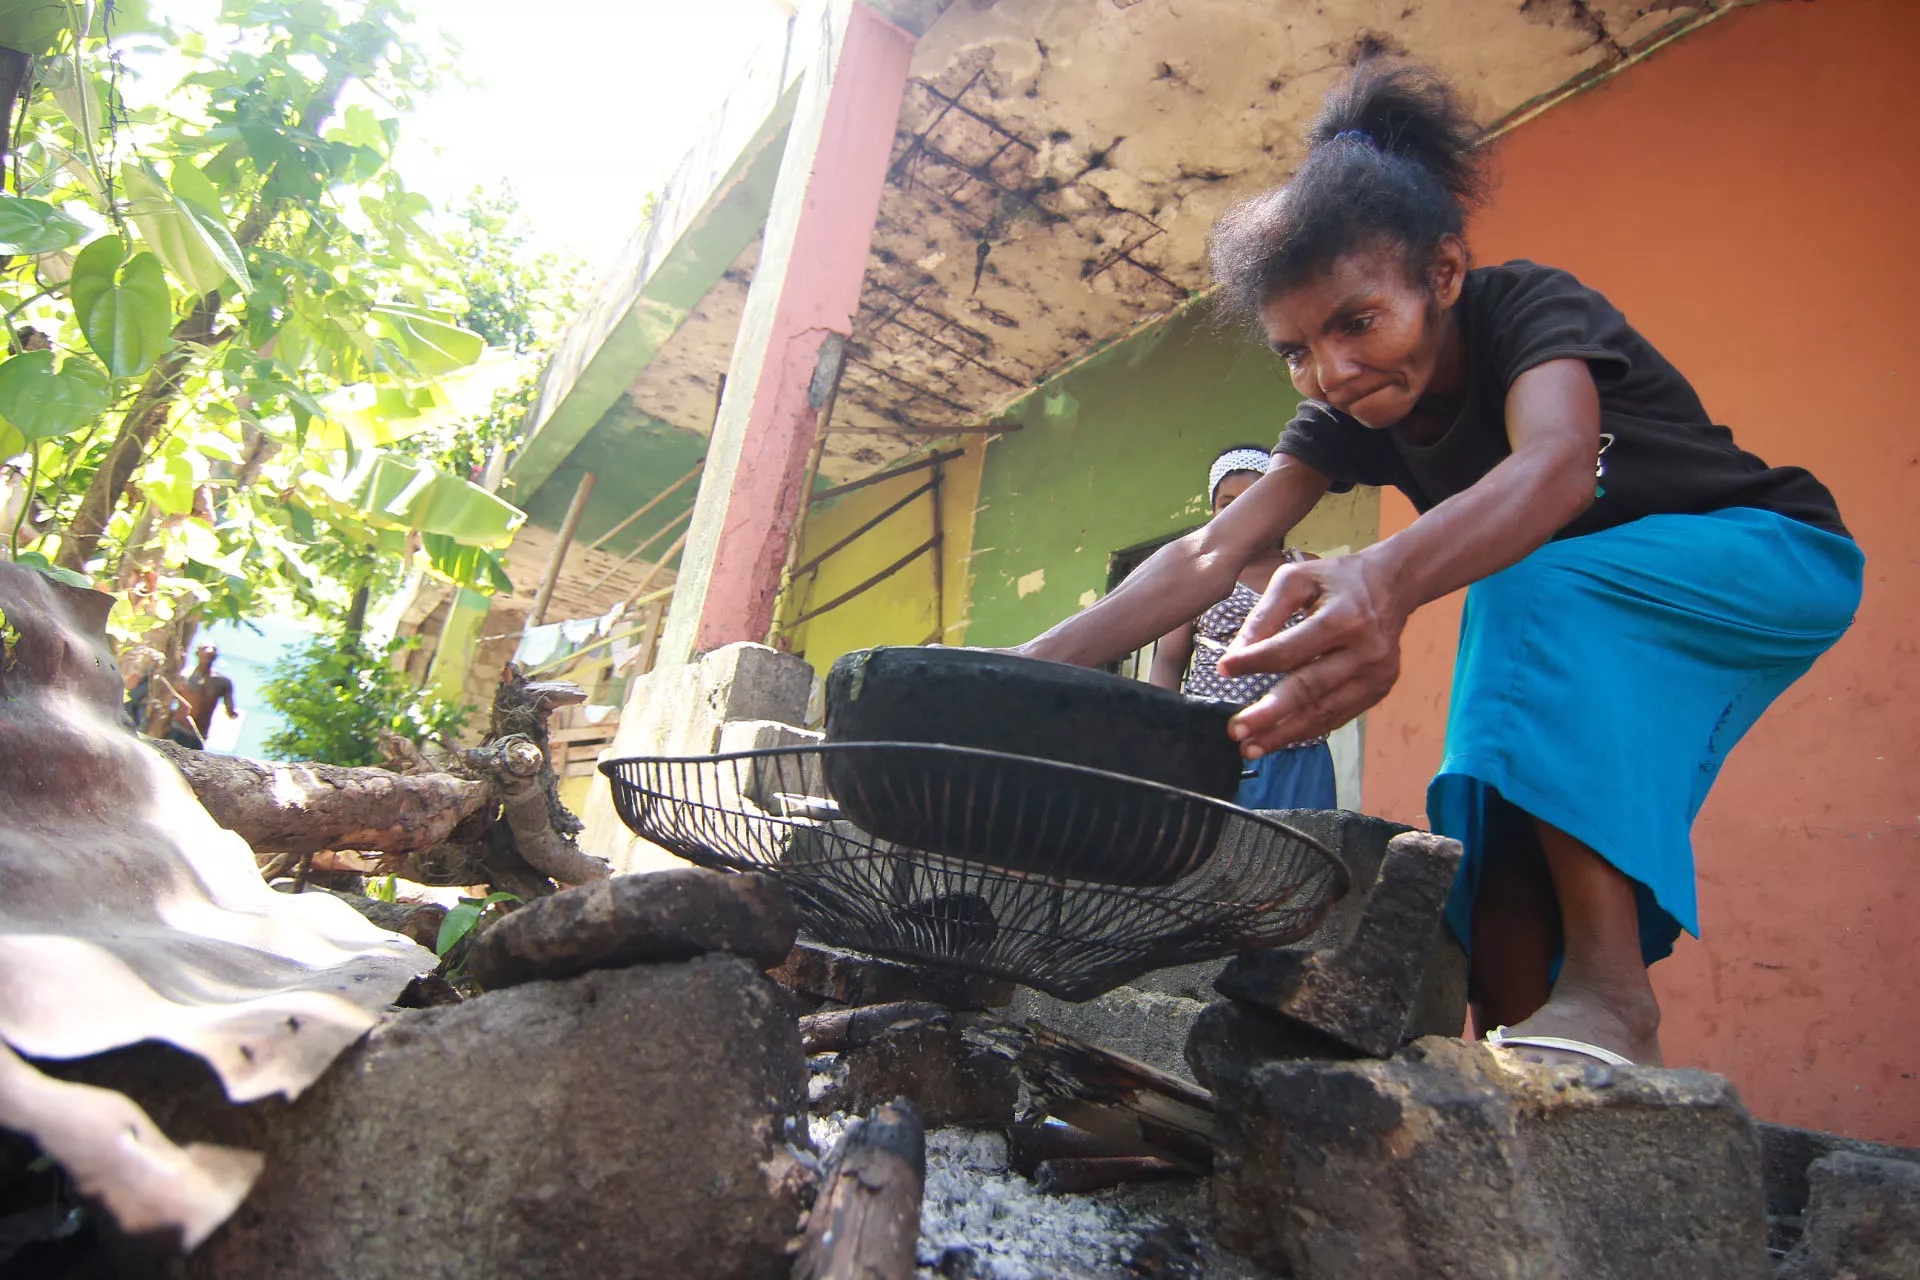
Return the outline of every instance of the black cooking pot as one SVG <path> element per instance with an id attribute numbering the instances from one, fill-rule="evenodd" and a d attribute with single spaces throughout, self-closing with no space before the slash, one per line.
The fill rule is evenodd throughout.
<path id="1" fill-rule="evenodd" d="M 1123 884 L 1167 884 L 1196 868 L 1216 844 L 1225 811 L 1129 783 L 1136 778 L 1223 800 L 1232 798 L 1243 772 L 1237 745 L 1226 735 L 1232 704 L 1194 698 L 1107 673 L 980 650 L 890 647 L 848 653 L 835 663 L 827 679 L 827 742 L 909 742 L 967 747 L 1087 767 L 1120 777 L 1047 770 L 1022 771 L 926 752 L 825 754 L 827 787 L 848 818 L 876 837 L 920 850 L 1050 875 Z M 968 821 L 954 822 L 956 805 L 969 811 Z"/>

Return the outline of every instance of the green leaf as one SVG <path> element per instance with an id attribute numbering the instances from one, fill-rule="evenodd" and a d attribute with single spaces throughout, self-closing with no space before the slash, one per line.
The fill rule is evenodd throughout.
<path id="1" fill-rule="evenodd" d="M 68 9 L 63 0 L 11 0 L 0 4 L 0 44 L 36 57 L 44 57 L 65 41 L 70 27 Z"/>
<path id="2" fill-rule="evenodd" d="M 69 286 L 76 317 L 91 348 L 104 359 L 110 372 L 117 377 L 135 376 L 152 366 L 168 344 L 172 315 L 172 297 L 158 259 L 150 253 L 138 253 L 122 267 L 126 249 L 118 236 L 106 236 L 92 242 L 76 257 Z"/>
<path id="3" fill-rule="evenodd" d="M 202 171 L 183 161 L 175 164 L 171 174 L 173 194 L 178 205 L 199 230 L 226 275 L 244 292 L 251 291 L 252 283 L 242 251 L 225 225 L 221 200 L 217 189 Z"/>
<path id="4" fill-rule="evenodd" d="M 206 211 L 218 214 L 223 211 L 223 202 L 215 185 L 202 170 L 184 160 L 176 160 L 170 172 L 170 190 L 177 199 L 197 205 Z"/>
<path id="5" fill-rule="evenodd" d="M 243 291 L 251 287 L 243 255 L 221 219 L 219 202 L 210 182 L 192 166 L 184 163 L 175 167 L 176 182 L 187 175 L 187 187 L 212 200 L 183 198 L 167 188 L 149 166 L 128 167 L 124 175 L 130 213 L 144 240 L 194 296 L 203 295 L 233 280 Z"/>
<path id="6" fill-rule="evenodd" d="M 444 957 L 454 946 L 477 926 L 483 908 L 467 900 L 446 911 L 436 938 L 435 949 L 436 954 Z"/>
<path id="7" fill-rule="evenodd" d="M 391 304 L 372 308 L 368 325 L 376 337 L 385 339 L 394 346 L 410 368 L 404 371 L 433 378 L 468 367 L 479 359 L 486 345 L 483 337 L 452 322 L 451 316 L 422 308 Z"/>
<path id="8" fill-rule="evenodd" d="M 93 590 L 93 583 L 82 574 L 55 564 L 39 551 L 22 551 L 13 562 L 34 569 L 53 580 L 72 586 Z M 4 619 L 4 614 L 0 612 L 0 619 Z"/>
<path id="9" fill-rule="evenodd" d="M 0 365 L 0 414 L 22 438 L 30 443 L 72 434 L 104 412 L 110 401 L 110 381 L 92 361 L 72 357 L 56 371 L 52 351 L 41 350 L 12 357 Z"/>
<path id="10" fill-rule="evenodd" d="M 77 132 L 83 136 L 100 134 L 108 123 L 109 113 L 106 108 L 106 86 L 83 64 L 77 64 L 72 56 L 48 60 L 43 66 L 52 72 L 52 95 Z"/>
<path id="11" fill-rule="evenodd" d="M 86 224 L 42 201 L 0 193 L 0 255 L 15 256 L 34 255 L 66 249 L 79 242 L 87 232 Z"/>
<path id="12" fill-rule="evenodd" d="M 269 125 L 255 123 L 238 125 L 238 130 L 241 140 L 254 162 L 256 170 L 262 174 L 266 174 L 295 149 L 280 131 Z"/>
<path id="13" fill-rule="evenodd" d="M 70 9 L 65 0 L 0 0 L 0 45 L 41 58 L 68 43 L 72 13 L 87 13 L 89 6 L 76 4 Z M 106 4 L 93 3 L 87 35 L 103 39 L 110 29 L 115 37 L 153 29 L 146 0 L 115 0 L 110 16 Z"/>
<path id="14" fill-rule="evenodd" d="M 457 905 L 449 910 L 443 920 L 436 939 L 436 954 L 443 956 L 464 937 L 473 931 L 483 914 L 492 907 L 501 903 L 522 901 L 516 894 L 504 891 L 495 891 L 480 899 L 462 897 Z"/>
<path id="15" fill-rule="evenodd" d="M 486 594 L 513 591 L 512 582 L 499 555 L 484 548 L 460 543 L 444 534 L 422 533 L 421 546 L 426 555 L 430 570 L 437 576 L 455 585 Z"/>
<path id="16" fill-rule="evenodd" d="M 390 145 L 390 139 L 382 121 L 378 119 L 370 108 L 364 105 L 351 105 L 342 115 L 340 125 L 329 131 L 327 138 L 378 151 Z"/>
<path id="17" fill-rule="evenodd" d="M 160 461 L 158 472 L 149 471 L 143 486 L 143 492 L 163 514 L 171 516 L 187 515 L 192 511 L 197 481 L 192 463 L 187 457 L 177 455 Z"/>
<path id="18" fill-rule="evenodd" d="M 374 528 L 444 535 L 464 544 L 497 548 L 506 546 L 527 517 L 523 512 L 480 487 L 450 473 L 376 449 L 364 450 L 357 466 L 343 479 L 335 482 L 313 474 L 307 478 L 318 483 L 333 502 Z"/>

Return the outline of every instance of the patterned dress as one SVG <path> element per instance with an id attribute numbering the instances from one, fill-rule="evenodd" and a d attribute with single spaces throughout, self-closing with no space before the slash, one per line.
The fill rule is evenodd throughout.
<path id="1" fill-rule="evenodd" d="M 1193 653 L 1181 690 L 1191 696 L 1217 699 L 1243 705 L 1257 701 L 1285 677 L 1278 673 L 1258 673 L 1235 677 L 1223 677 L 1217 670 L 1217 662 L 1245 622 L 1252 608 L 1259 602 L 1262 595 L 1243 583 L 1237 581 L 1230 595 L 1207 610 L 1193 622 Z M 1305 615 L 1297 615 L 1285 625 L 1294 626 Z M 1298 560 L 1297 553 L 1289 552 L 1290 562 Z M 1301 746 L 1325 741 L 1323 736 Z"/>

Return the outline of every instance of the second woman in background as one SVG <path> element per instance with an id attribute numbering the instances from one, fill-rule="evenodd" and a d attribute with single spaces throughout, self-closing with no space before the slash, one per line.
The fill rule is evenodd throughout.
<path id="1" fill-rule="evenodd" d="M 1257 604 L 1274 574 L 1284 565 L 1314 558 L 1278 543 L 1245 564 L 1230 594 L 1192 621 L 1174 629 L 1159 640 L 1148 680 L 1157 686 L 1243 705 L 1255 703 L 1285 677 L 1272 672 L 1224 678 L 1216 669 L 1219 658 L 1240 630 L 1251 608 Z M 1334 809 L 1337 805 L 1334 769 L 1327 739 L 1323 738 L 1266 753 L 1253 763 L 1234 800 L 1242 807 L 1252 809 Z M 1209 470 L 1209 498 L 1216 516 L 1269 470 L 1270 451 L 1250 444 L 1223 450 Z"/>

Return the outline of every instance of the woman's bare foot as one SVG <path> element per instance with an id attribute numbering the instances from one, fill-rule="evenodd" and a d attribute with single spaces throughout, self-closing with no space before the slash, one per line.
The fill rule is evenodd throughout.
<path id="1" fill-rule="evenodd" d="M 1664 1065 L 1658 1035 L 1659 1009 L 1650 986 L 1640 982 L 1640 990 L 1603 990 L 1600 985 L 1563 972 L 1547 1003 L 1529 1017 L 1505 1030 L 1507 1036 L 1551 1036 L 1581 1041 L 1615 1052 L 1639 1065 Z M 1548 1065 L 1590 1065 L 1593 1059 L 1576 1053 L 1544 1048 L 1516 1048 L 1510 1051 L 1523 1060 Z"/>

